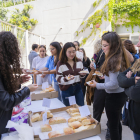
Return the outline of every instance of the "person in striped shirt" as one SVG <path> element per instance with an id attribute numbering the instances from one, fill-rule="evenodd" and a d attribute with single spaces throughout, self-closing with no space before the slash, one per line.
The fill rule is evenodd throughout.
<path id="1" fill-rule="evenodd" d="M 67 106 L 69 106 L 69 102 L 68 97 L 73 96 L 75 96 L 76 102 L 79 106 L 83 106 L 84 104 L 84 97 L 80 83 L 80 78 L 84 78 L 86 74 L 80 73 L 79 72 L 83 70 L 83 65 L 82 61 L 79 60 L 76 56 L 76 49 L 73 43 L 69 42 L 65 44 L 62 50 L 60 56 L 58 64 L 57 62 L 56 75 L 56 80 L 58 81 L 60 89 L 61 89 L 62 93 L 63 103 Z"/>

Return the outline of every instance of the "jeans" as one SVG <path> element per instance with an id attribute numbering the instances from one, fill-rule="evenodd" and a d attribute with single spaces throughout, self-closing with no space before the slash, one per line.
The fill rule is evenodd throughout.
<path id="1" fill-rule="evenodd" d="M 111 140 L 122 140 L 122 127 L 120 121 L 120 116 L 122 109 L 122 108 L 124 105 L 126 100 L 126 96 L 124 92 L 120 93 L 109 93 L 111 94 L 107 93 L 106 96 L 105 107 L 108 120 L 109 127 Z"/>
<path id="2" fill-rule="evenodd" d="M 83 106 L 84 104 L 84 96 L 82 91 L 81 84 L 80 83 L 76 83 L 76 85 L 71 85 L 66 91 L 62 91 L 62 93 L 63 103 L 67 106 L 71 105 L 69 103 L 69 99 L 66 97 L 75 96 L 76 102 L 79 106 Z"/>
<path id="3" fill-rule="evenodd" d="M 57 90 L 58 94 L 58 99 L 62 102 L 63 102 L 62 97 L 62 92 L 59 87 L 58 82 L 54 82 L 54 88 L 56 92 Z"/>
<path id="4" fill-rule="evenodd" d="M 134 138 L 134 140 L 140 140 L 140 135 L 137 134 L 133 132 Z"/>

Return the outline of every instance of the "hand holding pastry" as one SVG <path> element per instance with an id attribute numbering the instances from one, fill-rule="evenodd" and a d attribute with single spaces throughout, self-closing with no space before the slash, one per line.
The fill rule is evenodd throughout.
<path id="1" fill-rule="evenodd" d="M 98 83 L 94 80 L 90 81 L 93 83 L 89 84 L 89 86 L 94 87 L 96 87 L 96 83 Z"/>
<path id="2" fill-rule="evenodd" d="M 66 78 L 69 82 L 69 80 L 73 80 L 74 78 L 74 76 L 69 74 L 70 75 L 66 76 Z"/>

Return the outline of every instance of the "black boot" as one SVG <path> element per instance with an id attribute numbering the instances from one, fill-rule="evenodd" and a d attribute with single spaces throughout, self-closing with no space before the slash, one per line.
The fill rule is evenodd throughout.
<path id="1" fill-rule="evenodd" d="M 108 121 L 107 123 L 107 130 L 105 138 L 105 140 L 111 140 L 109 127 L 108 126 Z"/>

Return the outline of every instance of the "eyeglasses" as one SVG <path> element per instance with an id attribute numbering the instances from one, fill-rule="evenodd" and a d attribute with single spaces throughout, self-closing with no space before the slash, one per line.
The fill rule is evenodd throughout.
<path id="1" fill-rule="evenodd" d="M 55 48 L 49 48 L 50 52 L 51 51 L 55 50 Z"/>

